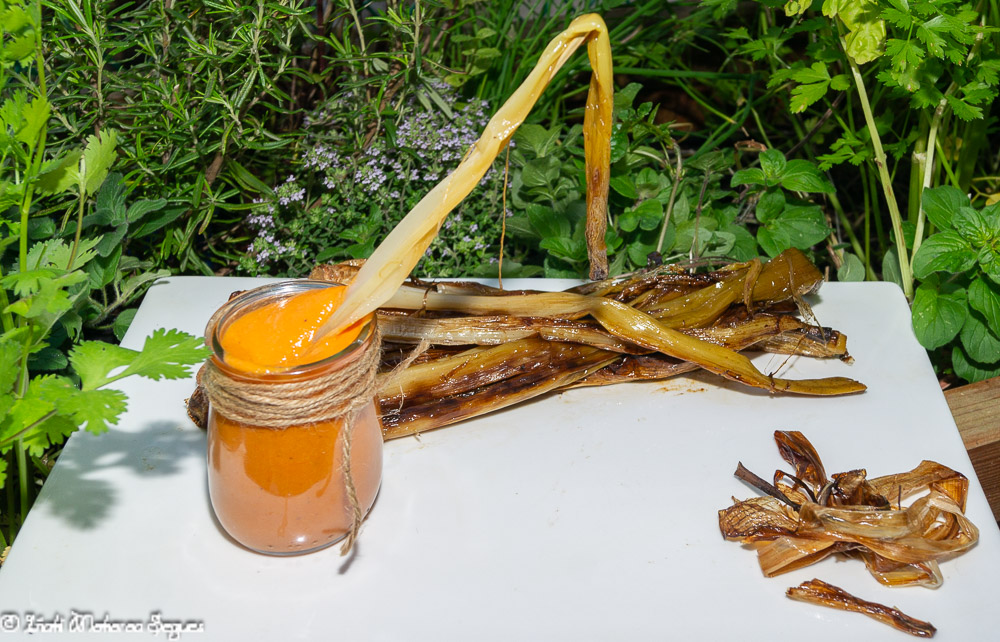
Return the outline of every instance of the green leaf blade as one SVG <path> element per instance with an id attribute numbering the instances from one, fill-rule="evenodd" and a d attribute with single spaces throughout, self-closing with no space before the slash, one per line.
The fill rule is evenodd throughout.
<path id="1" fill-rule="evenodd" d="M 924 279 L 934 272 L 946 272 L 959 273 L 971 269 L 977 262 L 977 255 L 966 240 L 954 230 L 948 230 L 933 235 L 923 242 L 913 260 L 913 271 L 916 278 Z"/>
<path id="2" fill-rule="evenodd" d="M 965 291 L 961 290 L 947 294 L 942 294 L 934 287 L 924 284 L 917 288 L 912 308 L 912 324 L 916 337 L 923 347 L 930 350 L 946 345 L 958 335 L 968 315 L 968 308 Z"/>

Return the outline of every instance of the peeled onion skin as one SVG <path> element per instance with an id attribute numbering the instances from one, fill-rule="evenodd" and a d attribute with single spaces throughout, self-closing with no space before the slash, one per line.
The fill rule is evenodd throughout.
<path id="1" fill-rule="evenodd" d="M 843 610 L 861 613 L 880 621 L 906 633 L 919 637 L 932 637 L 937 630 L 932 624 L 909 616 L 896 608 L 858 598 L 840 588 L 821 581 L 814 579 L 787 590 L 786 595 L 792 599 Z"/>
<path id="2" fill-rule="evenodd" d="M 775 431 L 775 438 L 783 458 L 796 467 L 796 475 L 777 471 L 774 485 L 762 490 L 787 498 L 786 502 L 769 497 L 738 501 L 719 512 L 720 528 L 725 538 L 750 544 L 757 550 L 762 572 L 769 577 L 805 566 L 835 552 L 862 560 L 871 574 L 881 583 L 890 586 L 940 586 L 942 578 L 937 562 L 969 550 L 978 542 L 979 531 L 963 513 L 968 491 L 967 477 L 937 462 L 924 461 L 911 471 L 867 480 L 863 468 L 838 474 L 827 480 L 819 455 L 805 437 L 797 431 Z M 925 493 L 907 506 L 901 506 L 902 500 Z"/>

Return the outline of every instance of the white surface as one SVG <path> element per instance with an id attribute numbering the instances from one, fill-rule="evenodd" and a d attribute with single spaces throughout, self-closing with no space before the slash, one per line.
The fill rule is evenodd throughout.
<path id="1" fill-rule="evenodd" d="M 183 640 L 612 640 L 902 640 L 904 635 L 865 617 L 794 602 L 783 596 L 786 588 L 816 576 L 865 598 L 893 605 L 938 627 L 938 641 L 996 639 L 996 584 L 1000 567 L 1000 535 L 923 349 L 914 340 L 902 294 L 889 284 L 826 284 L 814 309 L 823 324 L 845 331 L 855 364 L 794 358 L 780 372 L 787 377 L 847 375 L 870 385 L 865 395 L 831 399 L 775 397 L 709 377 L 571 391 L 443 430 L 386 444 L 382 491 L 362 531 L 355 558 L 345 563 L 335 548 L 297 558 L 271 558 L 245 551 L 224 536 L 212 516 L 206 492 L 204 434 L 187 421 L 182 402 L 192 391 L 192 382 L 125 381 L 131 405 L 118 428 L 100 437 L 79 433 L 70 440 L 0 574 L 0 611 L 20 617 L 22 631 L 28 612 L 46 618 L 88 612 L 98 619 L 147 621 L 154 610 L 167 620 L 202 620 L 205 632 L 184 634 Z M 972 479 L 967 515 L 982 529 L 977 548 L 941 566 L 946 580 L 940 589 L 886 589 L 877 584 L 860 562 L 830 561 L 770 580 L 762 577 L 753 553 L 719 535 L 716 510 L 755 493 L 732 476 L 738 460 L 765 478 L 783 465 L 772 439 L 774 429 L 799 429 L 813 441 L 830 473 L 864 466 L 872 476 L 909 470 L 926 457 L 960 470 Z M 179 277 L 153 286 L 123 343 L 134 348 L 156 327 L 175 327 L 197 334 L 230 291 L 260 284 L 254 279 Z M 765 355 L 755 361 L 764 370 L 779 368 L 785 358 Z M 69 639 L 151 637 L 144 635 L 64 635 Z"/>

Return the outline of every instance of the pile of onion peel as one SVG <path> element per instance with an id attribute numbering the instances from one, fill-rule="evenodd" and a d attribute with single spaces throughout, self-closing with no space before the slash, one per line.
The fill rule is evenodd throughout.
<path id="1" fill-rule="evenodd" d="M 938 561 L 964 552 L 977 543 L 979 531 L 964 514 L 969 480 L 960 473 L 933 461 L 923 461 L 912 471 L 868 479 L 864 468 L 827 476 L 821 460 L 811 443 L 799 431 L 775 431 L 774 436 L 783 459 L 795 467 L 794 475 L 778 470 L 769 484 L 739 465 L 736 475 L 768 495 L 741 501 L 719 512 L 719 526 L 725 538 L 749 544 L 756 549 L 762 571 L 767 578 L 807 566 L 835 553 L 862 560 L 872 575 L 883 585 L 938 587 L 942 581 Z M 905 507 L 901 503 L 919 493 L 925 493 Z"/>
<path id="2" fill-rule="evenodd" d="M 964 515 L 969 483 L 965 476 L 941 464 L 925 460 L 911 471 L 869 479 L 864 468 L 828 476 L 814 446 L 799 431 L 775 431 L 774 435 L 781 457 L 795 468 L 794 474 L 776 470 L 771 483 L 758 477 L 739 464 L 735 475 L 766 494 L 739 502 L 719 512 L 720 529 L 727 540 L 740 541 L 756 549 L 763 574 L 770 577 L 805 567 L 834 554 L 862 560 L 873 577 L 887 587 L 918 586 L 937 588 L 943 581 L 938 562 L 962 553 L 974 546 L 980 537 L 977 527 Z M 863 612 L 916 636 L 933 636 L 934 627 L 915 619 L 907 625 L 907 618 L 886 617 L 883 606 L 859 600 L 836 587 L 818 586 L 791 590 L 788 596 L 831 607 Z M 903 502 L 919 494 L 918 498 L 904 506 Z M 910 626 L 914 621 L 929 627 Z"/>

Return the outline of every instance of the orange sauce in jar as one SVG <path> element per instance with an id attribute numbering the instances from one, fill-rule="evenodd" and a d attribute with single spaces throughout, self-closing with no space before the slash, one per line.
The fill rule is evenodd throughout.
<path id="1" fill-rule="evenodd" d="M 281 555 L 305 553 L 323 548 L 343 538 L 352 528 L 354 513 L 345 485 L 343 453 L 343 419 L 305 422 L 276 428 L 232 419 L 211 405 L 208 423 L 208 483 L 213 508 L 221 525 L 236 541 L 257 552 Z M 333 337 L 314 343 L 315 332 L 338 306 L 344 287 L 309 280 L 265 286 L 245 293 L 223 306 L 209 323 L 205 336 L 214 352 L 213 365 L 228 379 L 260 385 L 307 383 L 330 376 L 363 356 L 374 337 L 374 322 L 370 316 Z M 381 481 L 382 433 L 372 398 L 358 411 L 351 433 L 350 470 L 360 510 L 366 514 L 374 502 Z"/>

